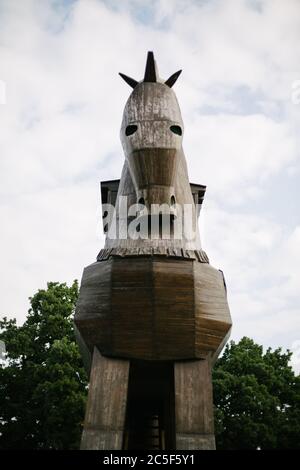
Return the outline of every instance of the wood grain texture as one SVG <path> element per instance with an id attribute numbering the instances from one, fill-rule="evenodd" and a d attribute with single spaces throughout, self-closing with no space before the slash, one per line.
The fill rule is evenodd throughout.
<path id="1" fill-rule="evenodd" d="M 203 358 L 216 354 L 230 331 L 231 323 L 222 274 L 211 266 L 191 259 L 180 259 L 155 256 L 139 256 L 134 258 L 124 257 L 113 257 L 92 265 L 85 269 L 74 321 L 91 353 L 95 344 L 103 354 L 108 356 L 152 360 L 173 360 Z"/>
<path id="2" fill-rule="evenodd" d="M 144 436 L 141 443 L 147 442 L 144 423 L 160 418 L 162 423 L 168 414 L 169 448 L 174 440 L 174 405 L 176 417 L 176 449 L 214 449 L 214 440 L 211 371 L 211 362 L 216 358 L 230 334 L 231 322 L 223 275 L 211 266 L 201 247 L 198 223 L 199 210 L 206 188 L 201 185 L 190 185 L 186 161 L 182 146 L 183 134 L 183 122 L 175 93 L 170 88 L 177 78 L 177 72 L 165 84 L 159 79 L 152 51 L 148 55 L 144 81 L 139 82 L 121 74 L 133 89 L 124 110 L 120 136 L 125 156 L 125 160 L 120 181 L 113 180 L 101 185 L 102 203 L 110 203 L 116 208 L 112 224 L 117 230 L 108 230 L 109 207 L 103 208 L 103 224 L 106 235 L 105 247 L 99 254 L 96 262 L 84 270 L 75 316 L 77 336 L 88 369 L 93 354 L 88 402 L 82 444 L 82 449 L 121 449 L 128 389 L 129 360 L 136 363 L 131 370 L 132 389 L 130 410 L 135 419 L 128 422 L 128 444 L 132 449 L 137 442 L 135 436 L 140 429 Z M 151 222 L 151 229 L 156 225 L 155 235 L 141 236 L 141 222 Z M 147 408 L 144 419 L 140 420 L 139 413 L 132 412 L 136 399 Z M 171 379 L 166 382 L 158 380 L 158 371 L 171 371 Z M 162 230 L 165 220 L 171 221 L 172 228 L 167 235 Z M 147 207 L 137 207 L 134 213 L 128 214 L 129 207 L 137 203 Z M 163 382 L 165 389 L 164 395 L 156 396 L 156 389 L 160 389 Z M 183 211 L 185 216 L 178 232 L 178 222 Z M 151 386 L 147 382 L 151 373 Z"/>
<path id="3" fill-rule="evenodd" d="M 104 358 L 95 347 L 94 351 L 90 379 L 88 399 L 81 445 L 81 449 L 100 450 L 115 450 L 122 449 L 122 444 L 125 421 L 129 371 L 129 361 L 123 360 Z"/>
<path id="4" fill-rule="evenodd" d="M 77 327 L 89 350 L 92 354 L 95 345 L 101 345 L 100 349 L 109 352 L 111 343 L 112 326 L 111 307 L 111 282 L 112 260 L 102 263 L 95 263 L 85 268 L 83 273 L 80 290 L 80 294 L 77 302 L 74 320 Z"/>
<path id="5" fill-rule="evenodd" d="M 116 184 L 112 181 L 108 182 L 106 190 L 103 183 L 102 189 L 103 201 L 115 200 L 117 225 L 121 227 L 123 232 L 127 231 L 130 220 L 120 217 L 119 205 L 120 197 L 128 196 L 128 208 L 143 198 L 146 206 L 150 212 L 152 204 L 171 204 L 171 197 L 175 198 L 176 203 L 180 205 L 189 204 L 192 210 L 192 224 L 185 224 L 184 235 L 181 239 L 170 238 L 163 240 L 135 240 L 119 236 L 115 237 L 107 234 L 105 248 L 128 248 L 150 246 L 180 247 L 184 249 L 201 250 L 199 231 L 197 223 L 199 212 L 195 205 L 195 194 L 202 195 L 196 198 L 198 203 L 204 195 L 205 187 L 193 185 L 193 195 L 189 183 L 187 167 L 182 147 L 183 136 L 176 134 L 171 130 L 174 125 L 178 127 L 183 131 L 183 123 L 180 110 L 175 93 L 166 85 L 162 83 L 154 83 L 145 82 L 137 84 L 127 102 L 124 110 L 120 136 L 125 156 L 125 160 L 116 200 L 115 195 Z M 136 127 L 136 132 L 130 135 L 125 134 L 128 125 Z M 107 197 L 108 192 L 112 193 L 111 197 Z"/>
<path id="6" fill-rule="evenodd" d="M 198 263 L 194 263 L 194 281 L 195 303 L 195 338 L 196 336 L 195 350 L 196 356 L 200 357 L 203 354 L 212 352 L 216 360 L 216 352 L 219 353 L 230 333 L 232 324 L 223 277 L 222 273 L 208 265 Z"/>
<path id="7" fill-rule="evenodd" d="M 215 449 L 214 430 L 213 401 L 212 393 L 211 372 L 211 364 L 209 359 L 193 361 L 175 362 L 174 367 L 175 398 L 176 442 L 176 449 Z"/>

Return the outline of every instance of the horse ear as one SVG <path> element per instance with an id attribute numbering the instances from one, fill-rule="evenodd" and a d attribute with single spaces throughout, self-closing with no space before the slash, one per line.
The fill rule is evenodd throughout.
<path id="1" fill-rule="evenodd" d="M 182 71 L 183 70 L 180 70 L 176 72 L 169 77 L 165 82 L 165 84 L 171 88 L 174 85 Z"/>
<path id="2" fill-rule="evenodd" d="M 158 81 L 159 77 L 158 71 L 154 57 L 153 51 L 148 51 L 147 58 L 145 70 L 143 82 L 150 82 L 154 83 Z M 170 88 L 174 85 L 182 71 L 181 69 L 170 76 L 164 83 Z M 126 83 L 134 89 L 138 84 L 139 82 L 132 78 L 122 73 L 118 73 L 123 79 Z"/>
<path id="3" fill-rule="evenodd" d="M 125 75 L 126 74 L 119 73 L 119 74 L 124 80 L 127 84 L 133 88 L 135 88 L 138 83 L 137 81 L 130 77 Z"/>

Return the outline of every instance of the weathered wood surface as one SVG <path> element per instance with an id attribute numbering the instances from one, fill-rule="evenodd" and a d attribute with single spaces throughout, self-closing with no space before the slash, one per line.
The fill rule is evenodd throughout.
<path id="1" fill-rule="evenodd" d="M 227 300 L 227 296 L 222 273 L 206 264 L 193 263 L 194 273 L 195 319 L 195 357 L 205 357 L 205 352 L 211 352 L 215 355 L 217 350 L 219 353 L 224 344 L 224 340 L 227 339 L 230 333 L 232 323 Z"/>
<path id="2" fill-rule="evenodd" d="M 189 183 L 187 165 L 182 147 L 183 123 L 176 96 L 170 88 L 178 74 L 164 83 L 158 77 L 152 52 L 148 56 L 144 81 L 140 82 L 126 77 L 125 79 L 134 89 L 125 106 L 121 130 L 121 139 L 125 156 L 125 160 L 118 190 L 115 182 L 109 181 L 108 189 L 103 186 L 103 200 L 116 206 L 117 231 L 112 237 L 108 230 L 104 249 L 98 256 L 99 262 L 87 267 L 84 271 L 75 317 L 80 343 L 85 343 L 88 350 L 83 352 L 89 363 L 89 353 L 94 355 L 82 448 L 105 449 L 121 449 L 128 383 L 129 360 L 120 360 L 119 358 L 138 359 L 150 361 L 187 361 L 175 363 L 176 449 L 214 448 L 211 378 L 211 360 L 217 357 L 230 332 L 231 322 L 222 274 L 208 264 L 208 260 L 201 248 L 196 203 L 203 200 L 205 187 Z M 172 220 L 174 232 L 165 238 L 161 235 L 156 238 L 129 238 L 128 229 L 135 215 L 127 215 L 128 208 L 135 203 L 144 204 L 149 212 L 152 204 L 169 204 L 173 211 L 168 220 Z M 189 205 L 191 212 L 184 224 L 183 238 L 176 236 L 177 206 Z M 124 216 L 119 208 L 123 195 L 127 197 Z M 150 218 L 152 225 L 160 219 L 156 212 L 156 217 Z M 100 354 L 117 358 L 108 360 Z M 143 212 L 144 220 L 150 219 Z"/>
<path id="3" fill-rule="evenodd" d="M 93 354 L 94 346 L 97 345 L 100 351 L 110 351 L 112 334 L 111 297 L 111 270 L 112 260 L 102 263 L 95 263 L 85 268 L 83 273 L 80 290 L 80 294 L 76 306 L 76 310 L 74 320 L 77 327 L 91 354 Z"/>
<path id="4" fill-rule="evenodd" d="M 176 442 L 176 449 L 188 449 L 211 450 L 215 449 L 214 426 L 213 403 L 211 375 L 211 364 L 209 359 L 206 360 L 175 362 L 174 366 L 175 398 Z"/>
<path id="5" fill-rule="evenodd" d="M 107 236 L 105 248 L 121 247 L 126 248 L 149 246 L 179 247 L 184 249 L 201 250 L 199 231 L 197 225 L 198 213 L 195 206 L 195 194 L 192 194 L 191 187 L 189 183 L 187 167 L 182 147 L 182 136 L 171 131 L 175 124 L 183 134 L 183 123 L 180 110 L 175 93 L 167 85 L 160 83 L 143 82 L 137 85 L 127 101 L 124 112 L 120 135 L 125 155 L 125 160 L 118 191 L 116 202 L 117 222 L 122 228 L 123 232 L 127 230 L 129 220 L 121 218 L 119 212 L 119 200 L 121 196 L 128 196 L 127 208 L 143 199 L 148 211 L 152 204 L 165 204 L 170 205 L 172 198 L 180 205 L 189 204 L 191 208 L 193 223 L 185 226 L 184 235 L 182 239 L 171 238 L 163 240 L 143 240 L 118 237 L 114 238 Z M 136 126 L 136 131 L 131 135 L 126 135 L 126 128 L 131 125 Z M 201 185 L 203 198 L 205 190 Z M 195 193 L 195 184 L 192 189 Z"/>
<path id="6" fill-rule="evenodd" d="M 125 155 L 125 161 L 120 182 L 110 181 L 102 191 L 103 201 L 110 202 L 117 207 L 117 216 L 119 227 L 124 228 L 125 239 L 117 232 L 114 239 L 107 233 L 105 248 L 98 255 L 99 262 L 86 268 L 84 272 L 75 318 L 75 323 L 90 352 L 95 344 L 102 353 L 109 356 L 156 360 L 174 360 L 200 358 L 218 354 L 230 330 L 231 323 L 222 274 L 210 266 L 206 254 L 201 250 L 195 203 L 203 198 L 205 187 L 189 183 L 187 167 L 182 147 L 183 122 L 176 96 L 169 86 L 161 82 L 146 81 L 136 84 L 125 106 L 121 130 L 121 139 Z M 128 196 L 127 208 L 141 199 L 149 210 L 152 203 L 171 205 L 173 199 L 179 206 L 189 204 L 192 209 L 190 231 L 195 232 L 194 239 L 189 231 L 181 238 L 133 239 L 126 237 L 129 221 L 127 214 L 121 215 L 119 205 L 122 196 Z M 173 133 L 174 125 L 179 132 Z M 133 131 L 128 134 L 128 125 Z"/>
<path id="7" fill-rule="evenodd" d="M 102 353 L 109 356 L 157 360 L 173 360 L 203 358 L 216 352 L 230 330 L 231 322 L 222 275 L 219 271 L 206 264 L 191 260 L 153 256 L 129 258 L 112 257 L 105 261 L 96 263 L 85 269 L 75 316 L 75 322 L 88 348 L 92 351 L 95 344 Z"/>
<path id="8" fill-rule="evenodd" d="M 86 412 L 81 445 L 81 449 L 86 450 L 117 450 L 122 448 L 126 409 L 129 371 L 129 360 L 110 359 L 102 356 L 96 348 L 94 350 Z"/>

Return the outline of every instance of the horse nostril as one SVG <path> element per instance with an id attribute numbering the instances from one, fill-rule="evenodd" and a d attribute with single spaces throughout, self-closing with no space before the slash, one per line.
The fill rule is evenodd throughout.
<path id="1" fill-rule="evenodd" d="M 128 125 L 125 130 L 126 137 L 127 136 L 129 136 L 136 132 L 138 127 L 136 126 L 138 125 Z"/>
<path id="2" fill-rule="evenodd" d="M 180 136 L 182 135 L 182 131 L 181 127 L 176 125 L 172 125 L 171 127 L 170 125 L 170 130 L 175 134 L 179 135 Z"/>

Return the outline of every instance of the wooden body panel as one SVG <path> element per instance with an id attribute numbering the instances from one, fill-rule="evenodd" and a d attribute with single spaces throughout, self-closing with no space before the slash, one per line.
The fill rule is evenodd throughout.
<path id="1" fill-rule="evenodd" d="M 80 295 L 76 307 L 76 311 L 74 320 L 77 328 L 91 353 L 93 353 L 94 345 L 101 344 L 101 350 L 109 350 L 111 342 L 112 332 L 111 301 L 111 287 L 112 259 L 104 263 L 94 263 L 85 268 L 83 273 L 80 290 Z"/>
<path id="2" fill-rule="evenodd" d="M 158 258 L 153 261 L 153 299 L 155 316 L 154 331 L 156 344 L 157 358 L 174 359 L 188 358 L 194 356 L 194 306 L 193 283 L 193 262 L 188 260 L 182 263 L 182 260 L 167 260 Z"/>
<path id="3" fill-rule="evenodd" d="M 111 300 L 111 314 L 113 320 L 112 354 L 121 357 L 138 357 L 150 359 L 153 348 L 152 321 L 152 275 L 150 262 L 150 258 L 143 258 L 125 263 L 120 259 L 113 259 L 113 266 Z"/>
<path id="4" fill-rule="evenodd" d="M 84 271 L 80 294 L 75 315 L 75 323 L 82 337 L 91 352 L 95 344 L 104 355 L 123 358 L 155 360 L 176 360 L 202 358 L 215 355 L 230 330 L 231 323 L 222 273 L 207 264 L 192 260 L 152 256 L 129 257 L 113 257 L 87 267 Z"/>
<path id="5" fill-rule="evenodd" d="M 220 351 L 220 345 L 223 344 L 224 338 L 227 339 L 231 329 L 231 321 L 223 275 L 220 271 L 213 269 L 210 265 L 202 263 L 194 263 L 194 281 L 195 303 L 195 344 L 196 356 L 199 357 L 205 353 Z"/>

